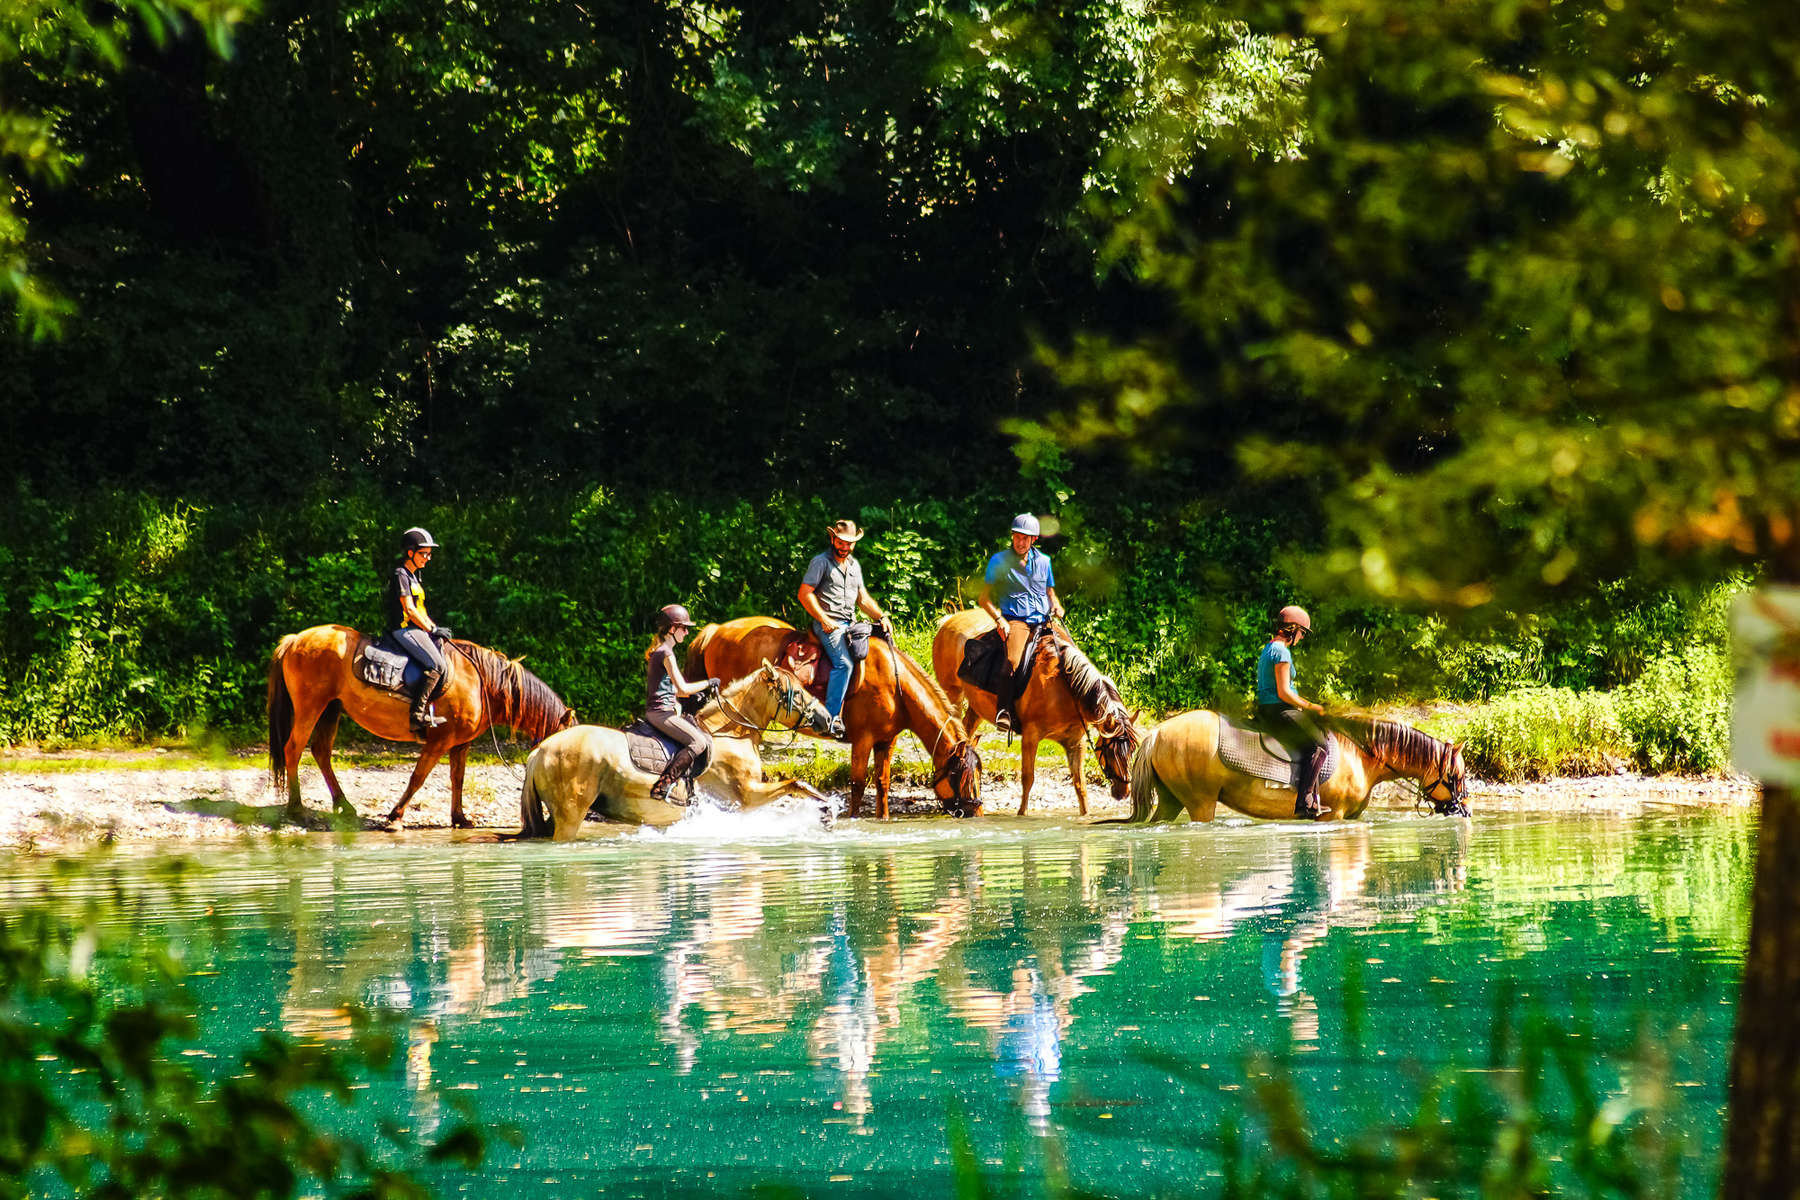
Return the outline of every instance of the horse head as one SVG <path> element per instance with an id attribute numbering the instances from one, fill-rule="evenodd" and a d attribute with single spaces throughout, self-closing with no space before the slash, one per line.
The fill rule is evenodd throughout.
<path id="1" fill-rule="evenodd" d="M 944 803 L 946 811 L 956 817 L 974 817 L 982 815 L 982 804 L 980 796 L 981 762 L 978 751 L 969 739 L 965 738 L 953 745 L 950 753 L 931 780 L 933 791 Z"/>
<path id="2" fill-rule="evenodd" d="M 1429 778 L 1420 777 L 1419 802 L 1430 804 L 1437 815 L 1466 817 L 1471 815 L 1468 803 L 1469 792 L 1468 773 L 1462 757 L 1462 742 L 1448 745 L 1438 764 L 1434 775 Z"/>
<path id="3" fill-rule="evenodd" d="M 803 684 L 793 672 L 775 665 L 764 657 L 760 670 L 761 679 L 769 688 L 775 704 L 775 721 L 787 728 L 804 728 L 816 734 L 829 735 L 832 731 L 832 723 L 829 711 Z"/>
<path id="4" fill-rule="evenodd" d="M 1129 794 L 1131 763 L 1142 735 L 1137 726 L 1133 714 L 1128 714 L 1122 705 L 1116 705 L 1096 725 L 1095 749 L 1102 771 L 1110 785 L 1110 793 L 1114 799 L 1125 799 Z"/>

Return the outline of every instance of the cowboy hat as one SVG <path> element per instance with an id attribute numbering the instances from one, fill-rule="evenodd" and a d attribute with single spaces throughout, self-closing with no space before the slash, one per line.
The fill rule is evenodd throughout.
<path id="1" fill-rule="evenodd" d="M 844 519 L 836 522 L 828 527 L 828 534 L 849 543 L 855 543 L 865 534 L 852 520 Z"/>

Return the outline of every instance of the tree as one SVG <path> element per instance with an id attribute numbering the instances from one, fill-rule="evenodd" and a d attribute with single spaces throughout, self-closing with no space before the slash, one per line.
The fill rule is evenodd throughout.
<path id="1" fill-rule="evenodd" d="M 1154 336 L 1080 342 L 1055 358 L 1081 403 L 1059 420 L 1024 429 L 1027 444 L 1052 438 L 1123 439 L 1149 458 L 1178 438 L 1228 443 L 1243 477 L 1277 484 L 1327 524 L 1330 549 L 1311 563 L 1318 579 L 1384 598 L 1475 610 L 1539 603 L 1609 577 L 1712 578 L 1728 564 L 1764 564 L 1774 577 L 1800 581 L 1800 9 L 1787 5 L 1443 0 L 1246 0 L 1224 6 L 1261 33 L 1305 41 L 1318 55 L 1301 107 L 1307 140 L 1300 158 L 1210 154 L 1120 230 L 1131 266 L 1168 299 L 1170 319 Z M 1753 932 L 1734 1063 L 1727 1194 L 1796 1194 L 1800 1112 L 1791 1091 L 1800 1064 L 1790 1015 L 1800 1003 L 1800 897 L 1784 878 L 1800 847 L 1800 813 L 1785 789 L 1766 792 Z"/>

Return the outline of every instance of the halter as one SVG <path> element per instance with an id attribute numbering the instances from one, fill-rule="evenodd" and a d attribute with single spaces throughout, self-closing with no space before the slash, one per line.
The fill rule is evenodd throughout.
<path id="1" fill-rule="evenodd" d="M 763 732 L 784 728 L 792 730 L 797 729 L 797 725 L 760 725 L 747 719 L 743 714 L 727 701 L 725 693 L 722 689 L 717 698 L 721 712 L 734 724 L 742 728 Z M 792 711 L 798 715 L 803 711 L 795 694 L 795 687 L 784 676 L 778 675 L 781 689 L 777 702 L 776 713 L 783 714 Z"/>

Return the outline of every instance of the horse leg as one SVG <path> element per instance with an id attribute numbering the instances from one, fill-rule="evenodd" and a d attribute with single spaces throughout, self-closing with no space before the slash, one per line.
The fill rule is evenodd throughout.
<path id="1" fill-rule="evenodd" d="M 1198 797 L 1186 805 L 1191 821 L 1198 823 L 1211 822 L 1214 818 L 1219 798 L 1217 792 L 1211 795 Z M 1172 820 L 1175 815 L 1172 811 L 1166 819 Z M 1176 811 L 1179 811 L 1180 805 L 1176 804 Z M 1159 813 L 1158 819 L 1164 819 Z"/>
<path id="2" fill-rule="evenodd" d="M 889 819 L 889 796 L 892 759 L 895 743 L 891 740 L 874 746 L 874 763 L 877 792 L 877 818 L 884 820 Z"/>
<path id="3" fill-rule="evenodd" d="M 306 811 L 301 798 L 299 778 L 299 767 L 302 754 L 308 743 L 315 725 L 319 720 L 324 707 L 314 707 L 309 703 L 303 708 L 300 697 L 295 697 L 292 726 L 283 749 L 288 791 L 286 815 L 289 820 L 299 822 L 305 819 Z M 333 780 L 333 792 L 338 791 Z"/>
<path id="4" fill-rule="evenodd" d="M 310 749 L 325 781 L 332 799 L 334 811 L 341 812 L 353 817 L 358 815 L 356 809 L 347 799 L 333 769 L 331 755 L 336 733 L 343 713 L 341 702 L 334 701 L 327 705 L 314 727 L 310 742 Z"/>
<path id="5" fill-rule="evenodd" d="M 451 788 L 451 828 L 471 828 L 474 824 L 464 816 L 462 797 L 465 771 L 471 743 L 465 742 L 451 749 L 448 756 Z"/>
<path id="6" fill-rule="evenodd" d="M 414 796 L 446 750 L 445 742 L 435 735 L 425 743 L 418 761 L 400 800 L 386 818 L 386 823 L 390 831 L 397 831 L 400 827 L 407 808 Z"/>
<path id="7" fill-rule="evenodd" d="M 1028 728 L 1021 736 L 1021 801 L 1018 811 L 1019 816 L 1026 816 L 1031 790 L 1035 779 L 1036 753 L 1039 742 L 1039 735 Z"/>
<path id="8" fill-rule="evenodd" d="M 1063 743 L 1068 762 L 1071 780 L 1078 800 L 1080 816 L 1088 816 L 1088 798 L 1086 785 L 1084 760 L 1085 738 L 1084 734 L 1078 734 L 1074 738 Z"/>
<path id="9" fill-rule="evenodd" d="M 869 760 L 873 742 L 869 736 L 860 734 L 852 744 L 851 757 L 851 781 L 847 815 L 853 817 L 860 816 L 863 796 L 867 785 Z M 885 808 L 885 794 L 881 800 Z"/>

